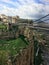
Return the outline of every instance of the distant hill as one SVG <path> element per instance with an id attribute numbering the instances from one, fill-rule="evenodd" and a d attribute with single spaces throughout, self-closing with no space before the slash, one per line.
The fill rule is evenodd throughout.
<path id="1" fill-rule="evenodd" d="M 43 24 L 47 23 L 43 21 L 40 21 L 36 23 L 45 23 Z"/>

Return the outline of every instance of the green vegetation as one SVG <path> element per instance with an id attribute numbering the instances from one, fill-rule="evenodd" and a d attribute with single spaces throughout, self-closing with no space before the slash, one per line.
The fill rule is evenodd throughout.
<path id="1" fill-rule="evenodd" d="M 0 24 L 0 29 L 7 29 L 7 26 L 4 24 Z"/>
<path id="2" fill-rule="evenodd" d="M 19 38 L 11 40 L 0 40 L 0 58 L 1 62 L 0 60 L 0 65 L 5 65 L 3 64 L 8 65 L 6 63 L 8 59 L 9 55 L 12 59 L 13 56 L 13 59 L 15 55 L 20 52 L 21 49 L 26 48 L 26 47 L 28 43 L 28 40 L 27 42 L 23 36 L 21 36 Z M 22 38 L 23 37 L 23 40 Z"/>
<path id="3" fill-rule="evenodd" d="M 18 52 L 19 52 L 19 50 L 26 47 L 27 46 L 27 42 L 24 40 L 24 41 L 20 38 L 13 40 L 6 41 L 8 40 L 0 40 L 0 50 L 3 50 L 8 51 L 9 50 L 12 54 L 12 55 Z M 13 51 L 13 52 L 12 53 L 12 51 Z"/>
<path id="4" fill-rule="evenodd" d="M 0 65 L 7 65 L 8 56 L 8 52 L 4 50 L 0 50 Z"/>
<path id="5" fill-rule="evenodd" d="M 40 65 L 42 61 L 41 51 L 42 53 L 41 49 L 41 46 L 40 46 L 38 41 L 35 36 L 33 37 L 34 41 L 34 65 Z M 39 47 L 38 55 L 36 57 L 36 54 Z"/>

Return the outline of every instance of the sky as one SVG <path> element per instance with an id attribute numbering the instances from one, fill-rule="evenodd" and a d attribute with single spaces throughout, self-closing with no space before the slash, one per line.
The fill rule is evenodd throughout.
<path id="1" fill-rule="evenodd" d="M 0 14 L 4 14 L 10 16 L 16 16 L 17 15 L 21 17 L 19 18 L 24 18 L 27 19 L 25 18 L 30 19 L 28 18 L 33 19 L 37 19 L 41 18 L 41 17 L 46 15 L 49 14 L 49 0 L 0 0 Z"/>

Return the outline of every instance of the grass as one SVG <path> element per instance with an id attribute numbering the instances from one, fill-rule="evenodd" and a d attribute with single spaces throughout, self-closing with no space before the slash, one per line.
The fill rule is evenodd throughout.
<path id="1" fill-rule="evenodd" d="M 7 29 L 7 26 L 3 24 L 0 24 L 0 29 Z"/>
<path id="2" fill-rule="evenodd" d="M 28 42 L 24 39 L 24 40 L 21 38 L 17 38 L 19 39 L 10 40 L 6 41 L 8 40 L 0 40 L 0 50 L 9 51 L 10 51 L 11 54 L 14 55 L 20 51 L 20 49 L 22 49 L 26 47 Z"/>
<path id="3" fill-rule="evenodd" d="M 15 55 L 20 52 L 20 49 L 26 48 L 27 44 L 28 46 L 28 41 L 26 41 L 24 37 L 23 40 L 21 35 L 19 38 L 11 40 L 0 40 L 0 65 L 7 65 L 7 61 L 10 56 L 11 61 L 13 57 L 14 58 Z"/>
<path id="4" fill-rule="evenodd" d="M 37 39 L 35 39 L 35 36 L 33 37 L 34 41 L 34 65 L 40 65 L 42 63 L 42 59 L 41 52 L 42 54 L 41 45 L 40 47 L 39 43 Z M 38 55 L 36 57 L 36 53 L 38 48 L 39 48 Z"/>

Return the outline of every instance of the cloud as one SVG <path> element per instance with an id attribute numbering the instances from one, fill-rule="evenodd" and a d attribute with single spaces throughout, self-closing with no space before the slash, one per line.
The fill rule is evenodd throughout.
<path id="1" fill-rule="evenodd" d="M 49 3 L 49 0 L 42 0 L 45 2 Z"/>
<path id="2" fill-rule="evenodd" d="M 40 0 L 41 2 L 47 5 L 49 5 L 49 0 Z"/>
<path id="3" fill-rule="evenodd" d="M 49 7 L 48 5 L 45 5 L 41 3 L 37 4 L 39 3 L 37 3 L 33 0 L 22 0 L 14 1 L 14 2 L 11 0 L 3 0 L 1 1 L 5 3 L 12 4 L 10 6 L 14 5 L 13 6 L 15 7 L 10 7 L 4 4 L 0 4 L 1 8 L 0 6 L 0 13 L 7 14 L 5 15 L 10 15 L 15 16 L 13 15 L 18 15 L 22 18 L 28 18 L 32 19 L 39 18 L 49 13 L 49 9 L 48 11 Z"/>

